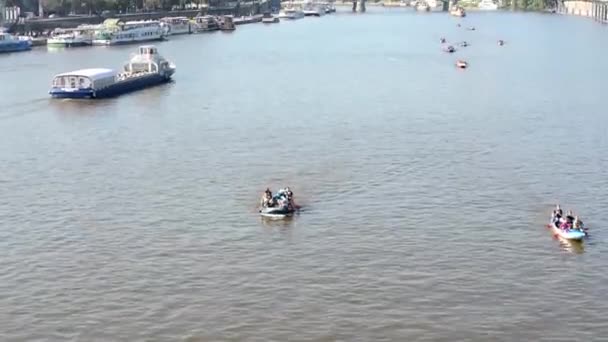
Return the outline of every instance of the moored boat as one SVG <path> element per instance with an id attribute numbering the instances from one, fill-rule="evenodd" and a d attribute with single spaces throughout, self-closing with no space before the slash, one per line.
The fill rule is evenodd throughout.
<path id="1" fill-rule="evenodd" d="M 154 46 L 148 45 L 139 47 L 139 53 L 132 57 L 130 61 L 125 64 L 122 72 L 104 68 L 88 69 L 83 69 L 56 75 L 53 80 L 49 94 L 54 98 L 103 98 L 116 96 L 170 81 L 176 69 L 174 65 L 159 55 L 157 50 Z"/>
<path id="2" fill-rule="evenodd" d="M 439 12 L 444 10 L 444 5 L 443 1 L 439 0 L 419 0 L 418 2 L 417 0 L 415 7 L 417 11 L 428 12 Z"/>
<path id="3" fill-rule="evenodd" d="M 114 45 L 136 43 L 150 41 L 161 40 L 165 38 L 166 32 L 160 24 L 160 22 L 155 20 L 139 21 L 133 21 L 123 22 L 117 19 L 107 19 L 104 23 L 104 28 L 97 31 L 93 40 L 93 45 Z"/>
<path id="4" fill-rule="evenodd" d="M 262 19 L 262 23 L 270 24 L 271 23 L 279 23 L 280 21 L 280 19 L 279 18 L 274 16 L 269 12 L 265 12 L 263 15 Z"/>
<path id="5" fill-rule="evenodd" d="M 32 45 L 30 41 L 25 40 L 21 40 L 15 37 L 8 33 L 0 31 L 0 53 L 17 52 L 26 51 L 31 49 Z"/>
<path id="6" fill-rule="evenodd" d="M 223 31 L 234 31 L 236 28 L 234 21 L 234 17 L 231 15 L 225 15 L 227 16 L 223 16 L 220 20 L 220 29 Z"/>
<path id="7" fill-rule="evenodd" d="M 199 33 L 215 31 L 219 30 L 219 24 L 216 18 L 212 16 L 208 15 L 200 16 L 195 17 L 192 27 L 192 33 Z"/>
<path id="8" fill-rule="evenodd" d="M 166 17 L 159 20 L 162 27 L 163 27 L 166 34 L 168 35 L 191 34 L 192 32 L 190 20 L 186 17 Z"/>
<path id="9" fill-rule="evenodd" d="M 279 12 L 279 18 L 282 19 L 294 20 L 303 18 L 305 16 L 303 11 L 295 8 L 287 8 Z"/>
<path id="10" fill-rule="evenodd" d="M 253 15 L 251 16 L 242 16 L 234 19 L 234 24 L 239 25 L 247 24 L 258 23 L 262 21 L 262 15 Z"/>
<path id="11" fill-rule="evenodd" d="M 47 46 L 54 46 L 73 47 L 91 45 L 93 40 L 93 31 L 84 28 L 80 28 L 64 29 L 59 28 L 54 30 L 50 37 L 47 41 Z"/>
<path id="12" fill-rule="evenodd" d="M 47 45 L 47 41 L 48 41 L 47 37 L 41 36 L 36 37 L 28 36 L 19 36 L 18 39 L 20 40 L 29 42 L 32 47 L 43 46 Z"/>

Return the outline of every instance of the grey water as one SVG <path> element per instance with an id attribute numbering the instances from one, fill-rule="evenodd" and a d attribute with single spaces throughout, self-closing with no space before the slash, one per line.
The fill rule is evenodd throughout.
<path id="1" fill-rule="evenodd" d="M 137 46 L 48 49 L 0 56 L 0 341 L 593 341 L 608 337 L 608 237 L 603 212 L 608 205 L 608 124 L 606 94 L 608 29 L 587 19 L 541 14 L 470 12 L 467 18 L 370 8 L 367 14 L 350 14 L 345 8 L 335 15 L 270 25 L 244 25 L 232 33 L 180 36 L 157 44 L 160 53 L 178 65 L 173 83 L 108 100 L 92 101 L 50 100 L 47 93 L 54 74 L 87 67 L 121 67 Z M 303 210 L 289 221 L 263 221 L 256 213 L 258 198 L 265 188 L 291 187 Z M 551 206 L 558 202 L 580 214 L 591 232 L 582 244 L 556 240 L 545 226 Z M 471 43 L 452 55 L 441 52 L 440 38 Z M 470 62 L 466 71 L 453 67 L 457 58 Z"/>

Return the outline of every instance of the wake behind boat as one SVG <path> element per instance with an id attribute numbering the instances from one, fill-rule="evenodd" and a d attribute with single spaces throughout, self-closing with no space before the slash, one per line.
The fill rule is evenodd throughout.
<path id="1" fill-rule="evenodd" d="M 277 219 L 282 219 L 293 215 L 297 209 L 297 206 L 294 202 L 292 191 L 288 187 L 284 189 L 280 189 L 273 197 L 271 190 L 267 188 L 262 196 L 260 205 L 261 205 L 259 212 L 262 217 Z"/>
<path id="2" fill-rule="evenodd" d="M 555 235 L 561 238 L 568 240 L 581 240 L 587 236 L 582 220 L 578 216 L 574 216 L 574 214 L 570 210 L 564 218 L 563 216 L 563 212 L 559 205 L 558 205 L 552 214 L 550 222 L 549 227 Z"/>

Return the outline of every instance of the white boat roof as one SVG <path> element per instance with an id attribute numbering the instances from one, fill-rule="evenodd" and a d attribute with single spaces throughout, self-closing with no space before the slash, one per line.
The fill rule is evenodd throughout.
<path id="1" fill-rule="evenodd" d="M 91 79 L 91 80 L 95 80 L 107 77 L 116 75 L 116 71 L 112 69 L 102 68 L 92 68 L 90 69 L 82 69 L 74 71 L 64 73 L 56 75 L 55 77 L 68 76 L 76 76 L 87 77 Z"/>

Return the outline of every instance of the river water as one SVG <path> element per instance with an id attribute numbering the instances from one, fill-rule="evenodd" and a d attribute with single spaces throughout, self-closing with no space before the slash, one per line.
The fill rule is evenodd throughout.
<path id="1" fill-rule="evenodd" d="M 176 37 L 157 46 L 178 68 L 174 83 L 103 101 L 53 101 L 46 96 L 53 74 L 86 67 L 120 67 L 137 46 L 59 50 L 36 49 L 30 52 L 0 56 L 0 137 L 0 341 L 592 341 L 607 337 L 608 233 L 603 229 L 602 212 L 608 205 L 608 123 L 604 76 L 608 74 L 606 28 L 586 19 L 538 14 L 470 13 L 464 21 L 447 15 L 373 9 L 361 16 L 348 13 L 270 25 L 241 26 L 235 32 Z M 290 185 L 304 210 L 290 221 L 264 222 L 255 213 L 259 195 L 268 186 L 274 188 Z M 581 214 L 592 233 L 583 244 L 561 243 L 544 227 L 551 207 L 557 201 Z M 453 41 L 466 40 L 472 45 L 451 56 L 440 51 L 439 37 Z M 471 68 L 461 71 L 453 66 L 458 57 L 468 60 Z M 477 31 L 463 30 L 473 24 Z"/>

